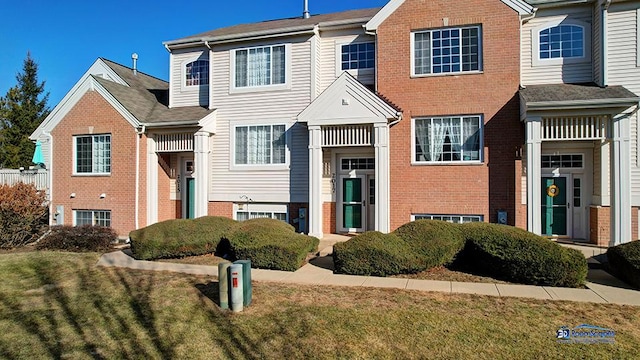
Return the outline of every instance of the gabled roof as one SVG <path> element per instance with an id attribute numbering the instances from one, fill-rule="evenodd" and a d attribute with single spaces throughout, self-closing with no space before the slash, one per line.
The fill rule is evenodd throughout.
<path id="1" fill-rule="evenodd" d="M 88 90 L 96 90 L 134 127 L 146 126 L 150 127 L 168 125 L 200 126 L 200 121 L 215 111 L 198 106 L 171 109 L 167 107 L 168 99 L 169 84 L 165 81 L 139 71 L 135 75 L 133 69 L 103 58 L 98 58 L 96 61 L 74 86 L 56 106 L 49 115 L 29 137 L 33 140 L 39 139 L 43 132 L 51 132 L 55 127 L 82 97 Z"/>
<path id="2" fill-rule="evenodd" d="M 232 26 L 213 30 L 175 40 L 165 42 L 164 44 L 170 47 L 187 44 L 222 41 L 227 41 L 236 39 L 240 40 L 246 38 L 259 36 L 280 35 L 297 32 L 312 32 L 316 27 L 345 25 L 362 23 L 363 24 L 370 20 L 381 8 L 352 10 L 328 14 L 314 15 L 309 18 L 300 17 L 259 22 Z"/>
<path id="3" fill-rule="evenodd" d="M 589 108 L 599 108 L 637 105 L 640 99 L 637 95 L 622 86 L 616 86 L 600 87 L 593 84 L 550 84 L 548 85 L 530 85 L 525 88 L 520 90 L 519 94 L 524 106 L 529 110 L 558 109 L 578 108 L 582 109 Z"/>
<path id="4" fill-rule="evenodd" d="M 406 1 L 404 0 L 391 0 L 368 22 L 366 23 L 365 28 L 368 31 L 376 31 L 379 26 L 392 14 Z M 510 7 L 514 10 L 520 15 L 525 15 L 532 14 L 535 9 L 523 0 L 500 0 L 505 4 Z"/>
<path id="5" fill-rule="evenodd" d="M 335 125 L 381 123 L 386 123 L 390 120 L 401 119 L 400 111 L 370 90 L 347 72 L 343 72 L 338 78 L 298 115 L 298 121 L 305 122 L 310 126 L 317 125 Z"/>

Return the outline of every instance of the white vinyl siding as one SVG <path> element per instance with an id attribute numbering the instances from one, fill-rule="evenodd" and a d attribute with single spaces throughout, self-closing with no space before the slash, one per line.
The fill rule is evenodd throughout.
<path id="1" fill-rule="evenodd" d="M 217 109 L 216 135 L 211 137 L 211 148 L 209 200 L 237 202 L 243 194 L 258 202 L 308 202 L 308 132 L 305 126 L 294 121 L 296 117 L 311 101 L 311 43 L 308 37 L 288 38 L 291 59 L 288 72 L 290 79 L 288 88 L 280 90 L 230 93 L 231 83 L 231 52 L 238 48 L 227 45 L 214 46 L 212 61 L 215 65 L 212 69 L 212 107 Z M 231 144 L 235 136 L 233 126 L 274 125 L 287 125 L 287 144 L 286 149 L 289 159 L 287 164 L 260 168 L 245 166 L 238 167 L 233 164 L 233 156 Z M 271 45 L 278 45 L 278 43 L 256 43 L 246 46 L 251 47 Z"/>
<path id="2" fill-rule="evenodd" d="M 209 61 L 209 50 L 205 48 L 200 49 L 173 50 L 170 56 L 170 107 L 174 108 L 188 106 L 207 106 L 209 101 L 209 85 L 191 86 L 187 86 L 186 77 L 187 65 L 199 60 Z M 210 70 L 212 65 L 209 63 Z"/>
<path id="3" fill-rule="evenodd" d="M 342 72 L 339 59 L 341 59 L 339 52 L 340 46 L 345 44 L 358 43 L 374 42 L 375 38 L 369 35 L 365 35 L 362 28 L 355 28 L 353 29 L 322 31 L 320 34 L 319 48 L 320 53 L 318 59 L 319 84 L 318 86 L 319 90 L 318 94 L 327 88 Z M 362 71 L 348 70 L 349 73 L 355 77 L 361 82 L 367 85 L 372 85 L 375 80 L 373 70 Z"/>
<path id="4" fill-rule="evenodd" d="M 522 25 L 521 36 L 521 64 L 522 70 L 521 81 L 523 85 L 570 83 L 585 83 L 593 81 L 593 68 L 591 59 L 591 46 L 592 32 L 590 27 L 592 20 L 592 5 L 544 9 L 539 9 L 535 17 Z M 585 24 L 590 28 L 586 32 L 585 55 L 588 55 L 588 59 L 582 62 L 564 61 L 554 61 L 540 62 L 538 58 L 539 48 L 538 41 L 539 31 L 554 24 Z"/>
<path id="5" fill-rule="evenodd" d="M 602 24 L 601 7 L 597 5 L 593 7 L 592 39 L 592 58 L 593 78 L 593 82 L 599 85 L 602 85 L 602 53 L 601 34 Z"/>

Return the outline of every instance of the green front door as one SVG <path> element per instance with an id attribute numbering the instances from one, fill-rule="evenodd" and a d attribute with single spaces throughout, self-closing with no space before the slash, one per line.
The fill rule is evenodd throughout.
<path id="1" fill-rule="evenodd" d="M 363 205 L 362 194 L 362 178 L 343 178 L 343 228 L 353 231 L 361 230 L 362 226 Z"/>
<path id="2" fill-rule="evenodd" d="M 186 191 L 187 189 L 186 199 L 187 203 L 185 207 L 186 211 L 186 217 L 184 218 L 191 219 L 195 218 L 195 178 L 186 178 Z"/>
<path id="3" fill-rule="evenodd" d="M 567 236 L 567 189 L 565 177 L 544 177 L 542 180 L 542 230 L 543 235 L 552 236 L 552 235 Z"/>

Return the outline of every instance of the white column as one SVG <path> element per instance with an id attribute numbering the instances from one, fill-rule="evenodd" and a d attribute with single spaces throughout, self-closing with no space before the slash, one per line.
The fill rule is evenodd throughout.
<path id="1" fill-rule="evenodd" d="M 374 124 L 375 169 L 375 230 L 385 233 L 390 232 L 390 180 L 389 147 L 389 128 L 387 123 L 382 123 L 378 124 Z"/>
<path id="2" fill-rule="evenodd" d="M 612 120 L 612 146 L 610 154 L 611 178 L 610 182 L 611 186 L 610 229 L 611 234 L 610 245 L 614 246 L 623 243 L 631 241 L 631 205 L 630 200 L 631 196 L 630 175 L 630 126 L 628 117 L 624 116 L 619 119 Z"/>
<path id="3" fill-rule="evenodd" d="M 321 126 L 309 126 L 309 210 L 307 216 L 308 217 L 309 235 L 319 238 L 323 238 L 323 214 L 322 191 L 322 173 L 323 169 L 322 164 L 322 157 Z"/>
<path id="4" fill-rule="evenodd" d="M 541 117 L 528 117 L 526 120 L 526 139 L 527 165 L 526 169 L 527 173 L 527 227 L 528 231 L 538 234 L 542 234 L 541 227 L 541 141 Z"/>
<path id="5" fill-rule="evenodd" d="M 146 186 L 147 208 L 147 226 L 154 224 L 158 222 L 158 156 L 156 152 L 156 144 L 154 135 L 149 134 L 147 137 L 147 182 Z"/>
<path id="6" fill-rule="evenodd" d="M 194 136 L 194 157 L 195 179 L 195 191 L 194 195 L 195 199 L 194 217 L 208 216 L 208 197 L 209 165 L 209 141 L 210 133 L 205 131 L 197 131 Z"/>

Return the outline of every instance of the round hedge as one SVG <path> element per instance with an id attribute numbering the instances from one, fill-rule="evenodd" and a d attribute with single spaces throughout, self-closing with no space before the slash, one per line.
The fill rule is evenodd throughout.
<path id="1" fill-rule="evenodd" d="M 611 271 L 618 276 L 630 284 L 640 289 L 640 241 L 635 241 L 609 248 L 606 253 Z"/>
<path id="2" fill-rule="evenodd" d="M 394 234 L 385 234 L 375 231 L 369 231 L 355 237 L 345 242 L 335 244 L 333 248 L 333 256 L 335 268 L 337 273 L 353 275 L 365 275 L 384 276 L 407 273 L 414 273 L 420 271 L 421 263 L 411 247 L 402 239 Z"/>
<path id="3" fill-rule="evenodd" d="M 584 284 L 588 268 L 585 257 L 577 250 L 565 248 L 542 237 L 518 228 L 502 225 L 483 223 L 470 223 L 461 225 L 466 239 L 463 258 L 466 265 L 477 271 L 510 281 L 527 284 L 554 286 L 578 287 Z"/>
<path id="4" fill-rule="evenodd" d="M 457 224 L 435 220 L 419 220 L 403 225 L 394 231 L 393 233 L 402 239 L 413 251 L 417 255 L 419 259 L 421 271 L 434 267 L 448 264 L 452 262 L 465 245 L 465 239 L 460 228 Z"/>

